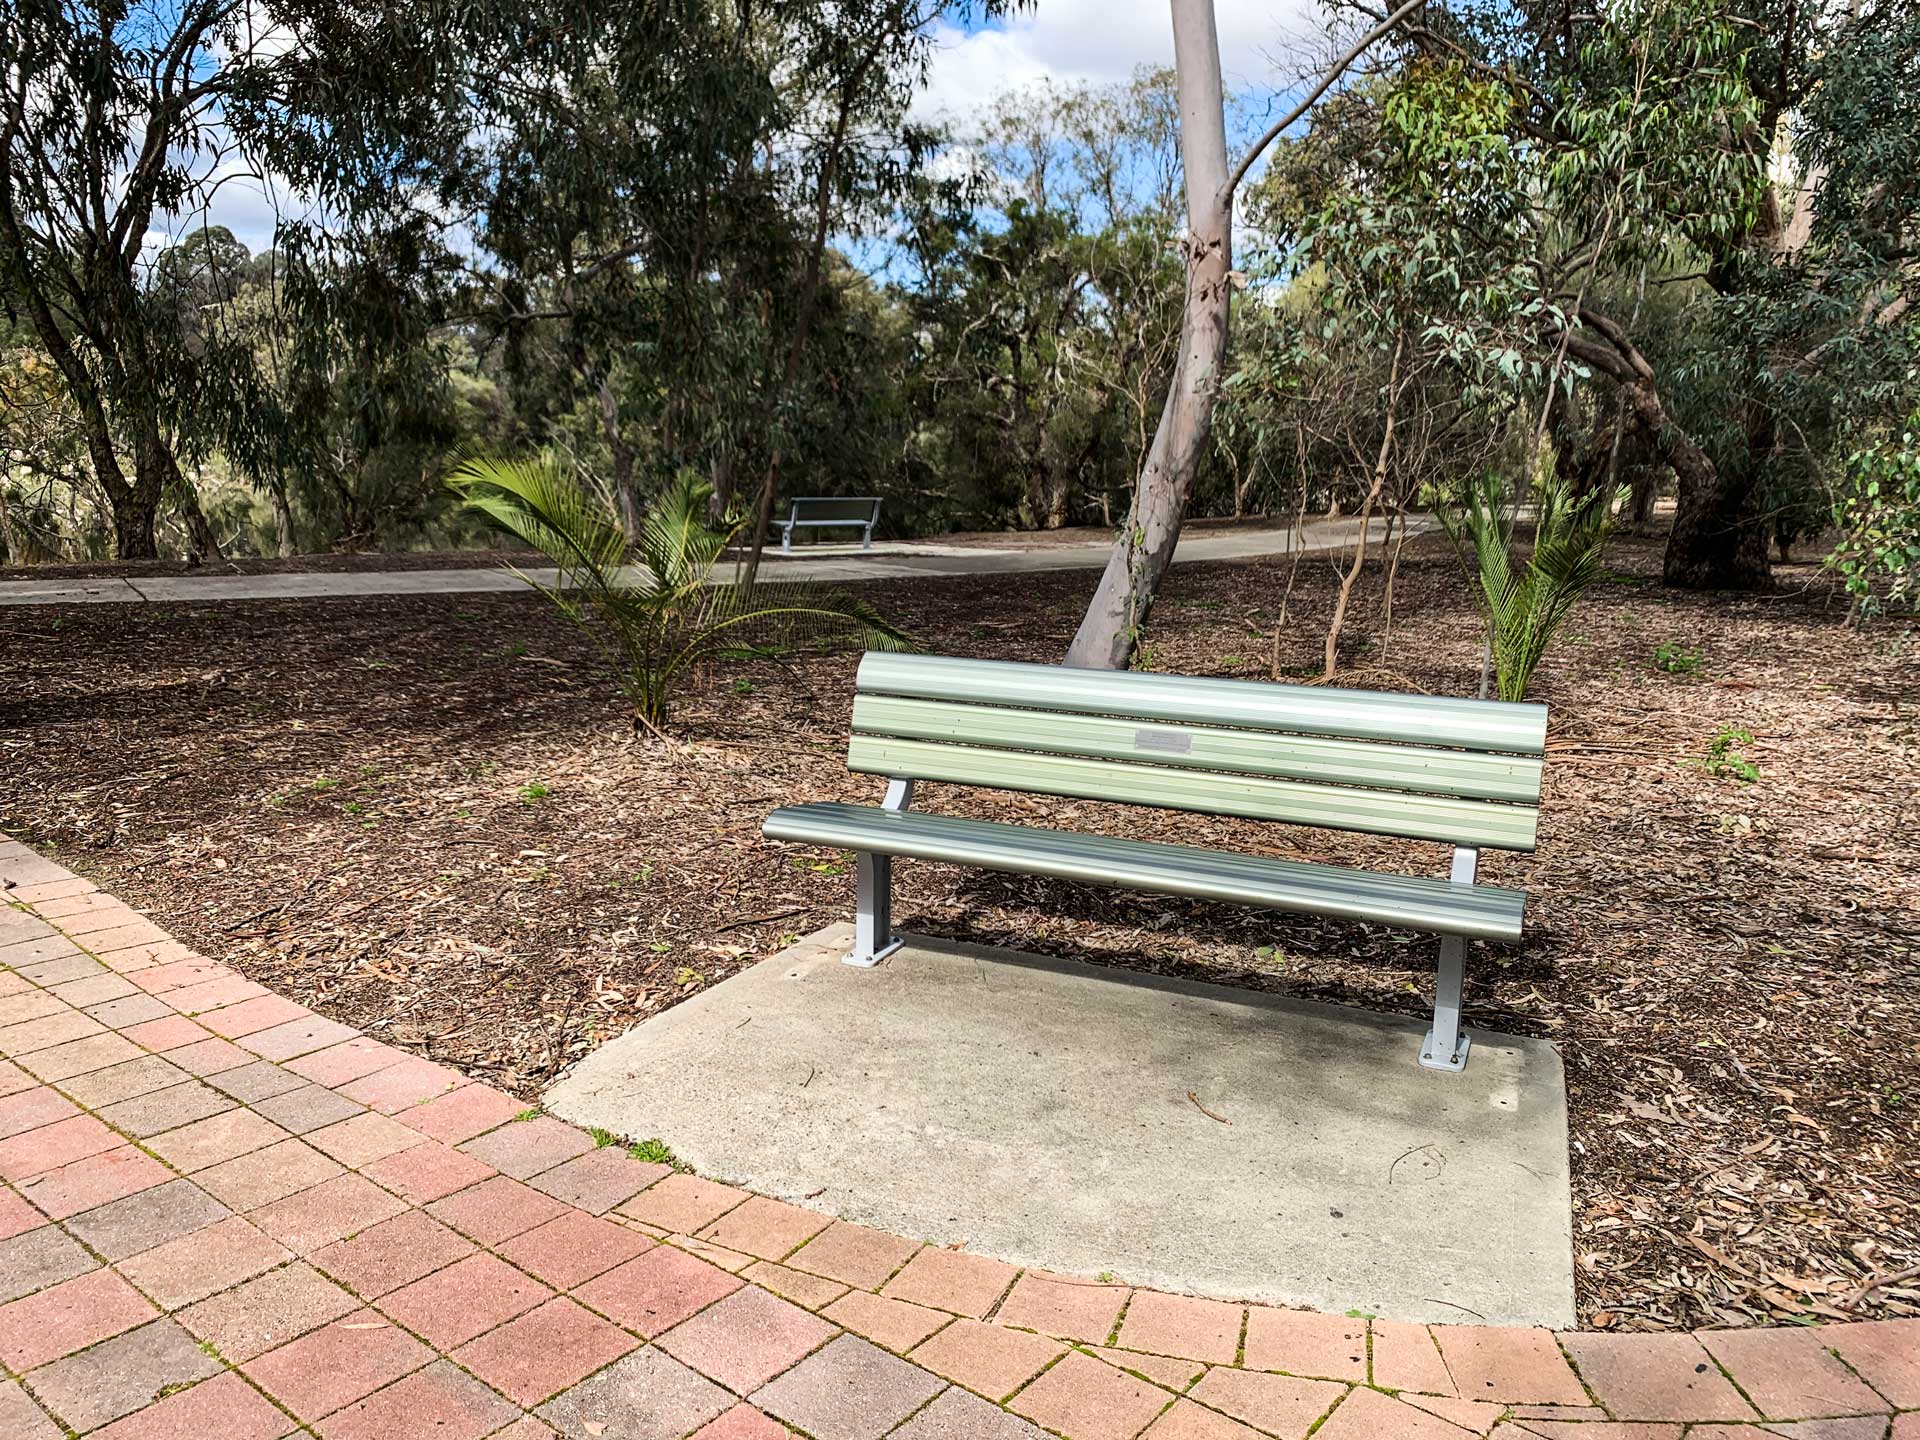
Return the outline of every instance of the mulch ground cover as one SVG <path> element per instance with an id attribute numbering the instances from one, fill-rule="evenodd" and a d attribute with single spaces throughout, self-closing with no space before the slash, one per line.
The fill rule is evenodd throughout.
<path id="1" fill-rule="evenodd" d="M 320 1010 L 528 1096 L 602 1041 L 852 910 L 845 857 L 762 841 L 758 825 L 774 805 L 807 799 L 874 800 L 880 783 L 844 770 L 854 655 L 827 654 L 720 669 L 676 714 L 672 743 L 634 739 L 586 644 L 533 596 L 0 610 L 0 828 L 58 855 L 204 951 Z M 1486 856 L 1483 877 L 1533 895 L 1524 943 L 1475 947 L 1467 1003 L 1472 1024 L 1555 1040 L 1567 1058 L 1577 1274 L 1583 1324 L 1624 1329 L 1920 1314 L 1920 735 L 1920 627 L 1897 621 L 1854 632 L 1813 569 L 1784 569 L 1779 594 L 1733 598 L 1664 592 L 1653 543 L 1623 540 L 1536 682 L 1554 712 L 1539 853 Z M 1408 1014 L 1424 1014 L 1435 943 L 1389 930 L 910 863 L 898 867 L 897 914 L 909 929 Z M 1337 577 L 1324 558 L 1177 568 L 1151 626 L 1148 665 L 1171 673 L 1314 676 Z M 1362 577 L 1343 646 L 1343 683 L 1473 694 L 1482 632 L 1458 562 L 1441 543 L 1415 542 L 1400 565 L 1387 634 L 1379 568 Z M 868 596 L 936 652 L 1053 661 L 1063 652 L 1095 576 L 1079 573 L 887 581 Z M 923 809 L 1442 875 L 1438 846 L 927 785 Z"/>

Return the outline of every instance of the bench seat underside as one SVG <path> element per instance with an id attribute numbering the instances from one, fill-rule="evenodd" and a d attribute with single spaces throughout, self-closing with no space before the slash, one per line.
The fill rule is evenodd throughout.
<path id="1" fill-rule="evenodd" d="M 1526 895 L 1509 889 L 1221 852 L 1186 846 L 837 803 L 815 803 L 778 809 L 765 821 L 764 834 L 778 840 L 1058 878 L 1354 920 L 1476 939 L 1508 941 L 1520 939 Z"/>

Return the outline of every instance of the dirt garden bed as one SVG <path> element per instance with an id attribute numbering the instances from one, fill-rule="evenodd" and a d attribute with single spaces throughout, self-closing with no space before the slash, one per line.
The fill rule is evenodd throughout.
<path id="1" fill-rule="evenodd" d="M 683 707 L 673 747 L 633 742 L 584 645 L 534 597 L 479 596 L 187 606 L 35 608 L 0 615 L 0 828 L 59 856 L 204 951 L 321 1010 L 528 1095 L 603 1040 L 849 911 L 852 879 L 841 857 L 764 843 L 758 822 L 774 805 L 805 798 L 872 798 L 876 785 L 843 769 L 853 656 L 728 668 Z M 1555 710 L 1540 853 L 1489 858 L 1487 878 L 1534 894 L 1525 943 L 1482 951 L 1470 970 L 1469 1019 L 1563 1045 L 1571 1099 L 1577 1271 L 1583 1324 L 1635 1329 L 1919 1313 L 1920 1235 L 1920 693 L 1920 629 L 1894 624 L 1854 634 L 1808 570 L 1786 571 L 1782 594 L 1741 600 L 1663 592 L 1652 546 L 1626 541 L 1538 681 Z M 1419 1014 L 1433 944 L 1384 930 L 912 864 L 901 867 L 898 912 L 910 929 Z M 870 596 L 936 652 L 1057 660 L 1094 580 L 1084 573 L 889 581 Z M 1357 593 L 1346 682 L 1471 694 L 1477 674 L 1479 626 L 1455 559 L 1437 546 L 1402 563 L 1392 636 L 1382 636 L 1378 572 Z M 1289 568 L 1286 561 L 1181 567 L 1155 617 L 1148 663 L 1177 673 L 1264 676 Z M 1359 837 L 928 787 L 929 808 L 1437 874 L 1440 851 Z M 1335 585 L 1327 559 L 1301 563 L 1279 661 L 1312 672 Z"/>

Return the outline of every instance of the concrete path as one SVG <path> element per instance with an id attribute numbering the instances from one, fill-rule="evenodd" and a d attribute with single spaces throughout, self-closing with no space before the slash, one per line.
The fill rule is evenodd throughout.
<path id="1" fill-rule="evenodd" d="M 80 579 L 0 580 L 0 606 L 114 603 L 169 603 L 524 591 L 528 585 L 498 564 L 467 569 Z M 812 545 L 806 558 L 769 559 L 761 569 L 767 581 L 818 580 L 853 582 L 912 576 L 945 576 L 1101 568 L 1110 548 L 1104 543 L 1066 546 L 982 548 L 923 543 L 878 545 L 866 552 L 855 545 Z M 1294 553 L 1296 537 L 1289 529 L 1195 532 L 1181 542 L 1175 563 L 1259 558 Z M 1358 522 L 1347 519 L 1309 525 L 1297 546 L 1302 554 L 1351 548 Z M 1407 527 L 1411 535 L 1435 528 L 1430 517 L 1414 517 Z M 557 571 L 537 568 L 525 572 L 540 584 L 554 583 Z M 716 580 L 726 579 L 731 567 L 716 569 Z"/>
<path id="2" fill-rule="evenodd" d="M 1417 1066 L 1422 1021 L 979 947 L 914 942 L 870 972 L 843 965 L 852 926 L 840 923 L 636 1027 L 590 1056 L 544 1098 L 552 1113 L 581 1124 L 661 1137 L 697 1167 L 789 1201 L 809 1197 L 840 1216 L 1025 1265 L 1084 1275 L 1110 1271 L 1155 1288 L 1420 1321 L 1569 1326 L 1575 1319 L 1564 1076 L 1551 1044 L 1477 1031 L 1470 1065 L 1457 1077 Z"/>
<path id="3" fill-rule="evenodd" d="M 1054 1275 L 898 1236 L 642 1160 L 456 1073 L 378 1042 L 247 981 L 52 862 L 0 836 L 0 1438 L 116 1440 L 590 1440 L 1046 1440 L 1463 1440 L 1680 1440 L 1920 1440 L 1920 1320 L 1692 1335 L 1588 1333 L 1405 1324 L 1172 1295 L 1103 1279 Z M 1007 1166 L 1045 1167 L 1047 1155 L 1007 1155 Z"/>

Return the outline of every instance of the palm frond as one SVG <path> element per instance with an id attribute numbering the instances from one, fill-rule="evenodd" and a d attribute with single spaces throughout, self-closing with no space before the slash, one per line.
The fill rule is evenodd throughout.
<path id="1" fill-rule="evenodd" d="M 583 488 L 551 461 L 504 461 L 471 456 L 448 479 L 466 507 L 546 554 L 561 571 L 556 587 L 538 587 L 598 645 L 632 704 L 636 726 L 656 730 L 665 720 L 673 695 L 709 662 L 786 653 L 809 644 L 854 639 L 874 649 L 912 649 L 910 639 L 863 600 L 831 587 L 808 583 L 745 586 L 715 581 L 714 568 L 740 526 L 711 527 L 705 518 L 712 491 L 703 478 L 687 470 L 674 477 L 629 540 L 609 497 Z"/>
<path id="2" fill-rule="evenodd" d="M 1513 551 L 1516 507 L 1506 500 L 1500 477 L 1489 474 L 1470 484 L 1461 511 L 1442 511 L 1442 523 L 1459 548 L 1471 552 L 1500 699 L 1522 700 L 1541 661 L 1577 600 L 1601 576 L 1617 493 L 1601 490 L 1577 498 L 1547 458 L 1540 466 L 1532 492 L 1536 529 L 1532 548 L 1517 569 Z"/>

